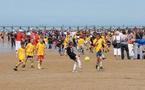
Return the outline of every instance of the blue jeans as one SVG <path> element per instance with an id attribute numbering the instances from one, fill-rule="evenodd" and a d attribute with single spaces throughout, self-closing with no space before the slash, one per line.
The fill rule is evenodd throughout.
<path id="1" fill-rule="evenodd" d="M 61 54 L 65 53 L 64 52 L 64 46 L 62 45 L 58 47 L 58 52 Z"/>
<path id="2" fill-rule="evenodd" d="M 48 44 L 48 49 L 52 49 L 52 44 Z"/>
<path id="3" fill-rule="evenodd" d="M 139 54 L 140 57 L 138 58 L 143 59 L 143 53 L 142 48 L 143 50 L 142 45 L 140 45 L 137 43 L 135 43 L 134 46 L 134 55 L 135 53 L 134 58 L 137 59 Z"/>

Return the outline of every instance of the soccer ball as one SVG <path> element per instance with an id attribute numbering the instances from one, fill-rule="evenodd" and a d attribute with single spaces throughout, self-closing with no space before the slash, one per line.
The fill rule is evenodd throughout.
<path id="1" fill-rule="evenodd" d="M 84 58 L 85 62 L 89 62 L 90 61 L 90 57 L 87 56 Z"/>

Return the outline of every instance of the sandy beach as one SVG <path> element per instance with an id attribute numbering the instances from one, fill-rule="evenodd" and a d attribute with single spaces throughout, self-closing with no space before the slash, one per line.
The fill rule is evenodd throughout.
<path id="1" fill-rule="evenodd" d="M 1 10 L 0 19 L 0 90 L 145 90 L 145 0 L 0 0 L 0 12 Z"/>
<path id="2" fill-rule="evenodd" d="M 83 58 L 85 57 L 81 55 L 81 59 L 83 63 L 83 71 L 78 73 L 73 73 L 71 72 L 73 63 L 68 57 L 64 56 L 59 56 L 59 54 L 52 50 L 47 50 L 46 60 L 45 61 L 43 65 L 44 69 L 40 70 L 36 68 L 32 69 L 30 67 L 30 62 L 28 62 L 25 71 L 22 71 L 21 68 L 17 72 L 12 70 L 14 69 L 13 68 L 16 62 L 17 62 L 14 51 L 0 53 L 0 90 L 145 90 L 145 69 L 144 71 L 145 65 L 145 61 L 143 60 L 115 60 L 115 59 L 112 55 L 112 50 L 107 56 L 107 60 L 104 61 L 104 67 L 105 67 L 103 71 L 96 71 L 95 66 L 95 55 L 87 52 L 86 55 L 89 55 L 91 58 L 90 62 L 84 62 Z M 37 63 L 35 61 L 35 67 Z"/>

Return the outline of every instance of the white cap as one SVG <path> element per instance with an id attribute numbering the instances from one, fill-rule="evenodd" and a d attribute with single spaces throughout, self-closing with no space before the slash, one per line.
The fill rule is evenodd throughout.
<path id="1" fill-rule="evenodd" d="M 18 30 L 21 32 L 23 32 L 23 30 L 21 29 Z"/>

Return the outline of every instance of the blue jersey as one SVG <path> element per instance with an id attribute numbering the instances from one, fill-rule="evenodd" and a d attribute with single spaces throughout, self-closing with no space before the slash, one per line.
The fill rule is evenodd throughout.
<path id="1" fill-rule="evenodd" d="M 145 45 L 145 38 L 141 39 L 136 39 L 136 41 L 135 42 L 141 45 Z"/>

